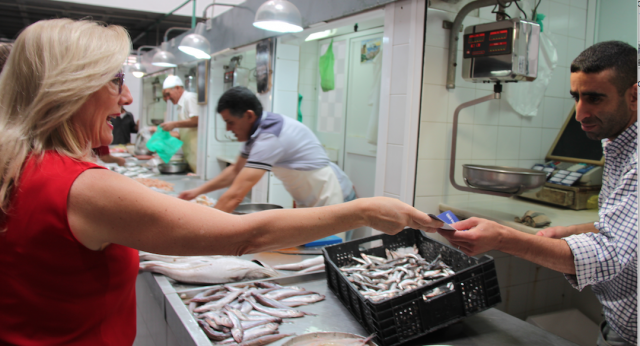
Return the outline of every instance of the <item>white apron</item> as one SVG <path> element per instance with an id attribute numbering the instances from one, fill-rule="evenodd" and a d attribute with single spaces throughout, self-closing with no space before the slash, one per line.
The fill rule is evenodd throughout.
<path id="1" fill-rule="evenodd" d="M 338 180 L 331 167 L 328 164 L 326 167 L 315 170 L 307 171 L 294 170 L 280 167 L 273 167 L 272 171 L 276 177 L 282 181 L 285 188 L 294 199 L 298 207 L 317 207 L 343 203 L 343 194 Z"/>
<path id="2" fill-rule="evenodd" d="M 188 164 L 191 170 L 195 173 L 197 172 L 197 164 L 198 132 L 198 128 L 179 128 L 178 131 L 180 136 L 180 140 L 184 142 L 182 148 L 185 160 Z"/>

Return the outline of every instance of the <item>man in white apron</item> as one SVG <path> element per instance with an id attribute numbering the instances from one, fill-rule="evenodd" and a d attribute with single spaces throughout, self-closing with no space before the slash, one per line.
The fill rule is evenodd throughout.
<path id="1" fill-rule="evenodd" d="M 233 211 L 257 182 L 261 179 L 265 172 L 272 171 L 276 177 L 282 181 L 284 186 L 294 199 L 298 207 L 316 207 L 341 203 L 355 199 L 355 194 L 352 183 L 343 171 L 336 165 L 330 162 L 325 150 L 313 132 L 303 124 L 287 116 L 263 111 L 260 101 L 248 88 L 236 87 L 225 92 L 220 98 L 217 108 L 227 125 L 227 130 L 232 131 L 240 142 L 246 142 L 235 164 L 228 167 L 219 175 L 198 188 L 181 193 L 178 197 L 189 200 L 198 195 L 223 188 L 230 187 L 221 197 L 215 207 L 226 212 Z"/>
<path id="2" fill-rule="evenodd" d="M 166 122 L 159 125 L 164 131 L 170 131 L 176 128 L 178 129 L 180 139 L 183 143 L 182 150 L 186 161 L 193 172 L 196 172 L 197 166 L 197 152 L 198 122 L 199 110 L 196 93 L 185 91 L 183 81 L 177 76 L 169 75 L 163 83 L 163 98 L 165 102 L 169 100 L 176 105 L 176 109 L 179 120 Z"/>

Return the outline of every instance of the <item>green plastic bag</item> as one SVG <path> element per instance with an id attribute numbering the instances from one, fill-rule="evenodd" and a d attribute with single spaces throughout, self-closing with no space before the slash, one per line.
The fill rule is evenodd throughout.
<path id="1" fill-rule="evenodd" d="M 302 119 L 301 105 L 303 97 L 303 96 L 304 95 L 300 94 L 298 96 L 298 109 L 297 120 L 300 122 L 304 121 Z"/>
<path id="2" fill-rule="evenodd" d="M 182 141 L 176 138 L 171 136 L 169 132 L 162 130 L 162 128 L 158 127 L 157 130 L 147 142 L 146 145 L 149 150 L 153 152 L 156 152 L 165 163 L 168 163 L 173 155 L 182 147 L 183 143 Z"/>
<path id="3" fill-rule="evenodd" d="M 332 39 L 327 49 L 326 53 L 319 58 L 319 64 L 321 83 L 321 87 L 324 92 L 334 90 L 335 86 L 334 77 L 334 63 L 335 59 L 332 48 L 333 43 L 333 39 Z"/>

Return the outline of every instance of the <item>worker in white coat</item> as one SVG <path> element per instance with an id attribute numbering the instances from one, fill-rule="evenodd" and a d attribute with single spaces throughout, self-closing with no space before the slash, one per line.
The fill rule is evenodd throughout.
<path id="1" fill-rule="evenodd" d="M 182 148 L 184 157 L 192 171 L 196 173 L 197 163 L 197 151 L 198 123 L 199 109 L 197 101 L 197 94 L 185 90 L 183 82 L 178 76 L 170 75 L 164 81 L 162 95 L 166 103 L 169 99 L 176 106 L 177 116 L 179 120 L 165 122 L 159 125 L 164 131 L 171 131 L 177 128 L 179 133 L 179 137 L 183 144 Z"/>
<path id="2" fill-rule="evenodd" d="M 261 179 L 265 172 L 272 171 L 276 177 L 282 181 L 284 186 L 299 207 L 316 207 L 341 203 L 355 199 L 356 195 L 351 182 L 345 173 L 336 165 L 330 161 L 322 145 L 312 131 L 303 124 L 289 117 L 274 113 L 264 112 L 260 102 L 253 92 L 244 87 L 234 87 L 225 92 L 218 101 L 217 110 L 224 120 L 228 131 L 232 131 L 240 142 L 246 142 L 235 164 L 228 167 L 218 176 L 197 188 L 183 192 L 178 196 L 189 201 L 198 195 L 223 188 L 230 187 L 220 198 L 215 207 L 226 212 L 233 211 L 240 203 L 255 184 Z"/>

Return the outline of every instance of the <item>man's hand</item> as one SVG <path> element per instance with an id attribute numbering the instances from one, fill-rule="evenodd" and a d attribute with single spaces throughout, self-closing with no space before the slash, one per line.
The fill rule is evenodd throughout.
<path id="1" fill-rule="evenodd" d="M 191 189 L 193 190 L 188 190 L 181 192 L 178 196 L 178 198 L 189 201 L 195 199 L 200 193 L 196 190 L 198 189 Z"/>
<path id="2" fill-rule="evenodd" d="M 367 220 L 367 224 L 371 227 L 382 232 L 393 235 L 398 233 L 406 227 L 423 230 L 432 233 L 444 224 L 442 222 L 431 219 L 428 215 L 397 199 L 384 197 L 373 197 L 375 198 L 361 199 L 367 203 L 365 216 Z"/>
<path id="3" fill-rule="evenodd" d="M 163 129 L 163 130 L 168 132 L 176 128 L 176 126 L 175 122 L 164 122 L 159 125 L 157 125 Z"/>
<path id="4" fill-rule="evenodd" d="M 124 158 L 120 157 L 114 157 L 115 164 L 116 162 L 118 166 L 124 166 L 126 162 L 126 160 Z"/>
<path id="5" fill-rule="evenodd" d="M 483 253 L 490 250 L 499 249 L 500 243 L 506 232 L 509 232 L 509 228 L 492 221 L 474 217 L 451 225 L 455 228 L 461 230 L 468 230 L 466 231 L 460 231 L 438 230 L 438 233 L 448 240 L 454 247 L 457 247 L 467 255 L 472 256 Z"/>

